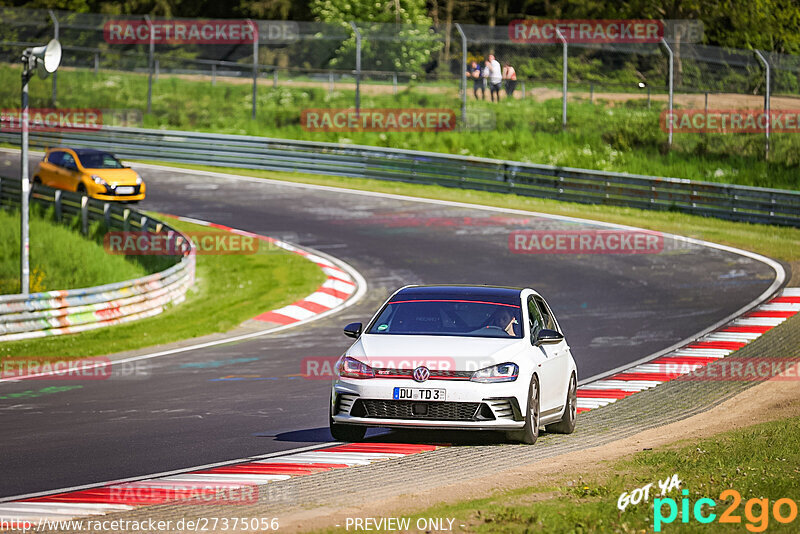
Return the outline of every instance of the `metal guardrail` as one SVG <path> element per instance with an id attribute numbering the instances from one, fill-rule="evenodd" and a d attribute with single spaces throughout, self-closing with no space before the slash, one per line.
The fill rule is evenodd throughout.
<path id="1" fill-rule="evenodd" d="M 176 131 L 105 127 L 101 130 L 81 130 L 31 133 L 31 145 L 42 147 L 62 145 L 106 149 L 123 158 L 152 160 L 220 166 L 324 174 L 430 184 L 508 193 L 573 202 L 676 211 L 737 221 L 800 227 L 800 192 L 610 172 L 551 166 L 410 150 L 245 136 Z M 0 142 L 19 143 L 19 134 L 0 132 Z"/>
<path id="2" fill-rule="evenodd" d="M 13 295 L 0 295 L 0 342 L 80 332 L 152 316 L 159 314 L 170 304 L 176 304 L 184 300 L 186 293 L 193 283 L 195 274 L 195 255 L 190 252 L 176 258 L 175 264 L 165 270 L 141 278 L 89 288 Z M 92 221 L 102 221 L 109 230 L 179 233 L 174 228 L 126 206 L 96 200 L 74 193 L 52 189 L 36 184 L 31 193 L 31 202 L 54 208 L 55 219 L 69 219 L 79 216 L 84 234 Z M 0 178 L 0 208 L 19 205 L 21 192 L 20 181 Z M 186 243 L 192 242 L 183 236 Z"/>

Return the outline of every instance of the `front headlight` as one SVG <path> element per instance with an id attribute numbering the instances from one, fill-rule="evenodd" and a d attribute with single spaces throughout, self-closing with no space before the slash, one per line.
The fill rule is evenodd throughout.
<path id="1" fill-rule="evenodd" d="M 143 181 L 140 175 L 139 176 L 137 172 L 136 177 L 136 184 L 139 185 L 143 182 Z"/>
<path id="2" fill-rule="evenodd" d="M 105 186 L 108 185 L 106 181 L 101 177 L 97 175 L 92 175 L 91 177 L 92 179 L 96 184 Z"/>
<path id="3" fill-rule="evenodd" d="M 477 371 L 473 374 L 470 380 L 474 382 L 489 383 L 514 381 L 517 379 L 519 370 L 518 366 L 513 363 L 508 362 L 489 367 L 484 368 Z"/>
<path id="4" fill-rule="evenodd" d="M 338 376 L 342 377 L 363 379 L 374 378 L 374 372 L 372 368 L 360 361 L 348 356 L 342 356 L 337 363 L 336 369 Z"/>

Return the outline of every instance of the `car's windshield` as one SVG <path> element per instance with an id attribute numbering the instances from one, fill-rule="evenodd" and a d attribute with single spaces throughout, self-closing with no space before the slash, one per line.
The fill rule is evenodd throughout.
<path id="1" fill-rule="evenodd" d="M 80 154 L 80 160 L 84 168 L 91 169 L 118 169 L 123 168 L 122 163 L 111 154 L 102 152 L 92 152 L 88 153 Z"/>
<path id="2" fill-rule="evenodd" d="M 522 338 L 521 319 L 521 308 L 517 305 L 493 302 L 450 299 L 429 300 L 421 299 L 395 301 L 388 304 L 371 326 L 368 334 L 427 335 L 446 335 L 476 337 Z"/>

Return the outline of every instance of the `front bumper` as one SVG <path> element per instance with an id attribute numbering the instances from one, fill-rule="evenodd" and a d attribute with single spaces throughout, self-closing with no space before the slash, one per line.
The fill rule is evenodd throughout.
<path id="1" fill-rule="evenodd" d="M 484 384 L 467 381 L 431 380 L 421 383 L 404 379 L 351 379 L 339 378 L 334 382 L 331 398 L 331 412 L 334 423 L 381 427 L 410 428 L 494 430 L 508 430 L 519 429 L 524 426 L 523 414 L 528 387 L 523 379 L 512 382 Z M 423 401 L 397 400 L 393 398 L 394 387 L 432 389 L 444 389 L 446 393 L 445 401 Z"/>
<path id="2" fill-rule="evenodd" d="M 118 186 L 94 184 L 93 183 L 88 185 L 88 192 L 91 197 L 99 200 L 116 201 L 139 201 L 144 199 L 146 194 L 146 188 L 145 183 L 133 185 L 118 185 Z M 116 190 L 122 187 L 133 187 L 133 192 L 129 194 L 118 194 Z"/>
<path id="3" fill-rule="evenodd" d="M 116 201 L 127 202 L 144 200 L 145 196 L 144 192 L 136 195 L 120 195 L 98 194 L 90 195 L 94 198 L 99 200 Z"/>

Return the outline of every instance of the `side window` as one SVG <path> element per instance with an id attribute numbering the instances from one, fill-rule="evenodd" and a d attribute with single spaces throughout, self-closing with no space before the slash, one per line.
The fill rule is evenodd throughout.
<path id="1" fill-rule="evenodd" d="M 65 154 L 64 152 L 56 151 L 50 153 L 48 157 L 48 162 L 54 165 L 59 166 L 63 166 L 63 158 Z"/>
<path id="2" fill-rule="evenodd" d="M 62 163 L 61 166 L 67 169 L 74 170 L 78 168 L 72 155 L 67 153 L 63 153 Z"/>
<path id="3" fill-rule="evenodd" d="M 544 328 L 552 330 L 557 330 L 555 323 L 553 319 L 552 314 L 546 304 L 542 299 L 538 297 L 534 297 L 534 301 L 535 300 L 540 312 L 543 319 Z"/>
<path id="4" fill-rule="evenodd" d="M 539 311 L 532 297 L 528 297 L 529 322 L 530 330 L 530 339 L 532 344 L 534 342 L 538 333 L 543 327 L 543 321 Z"/>

